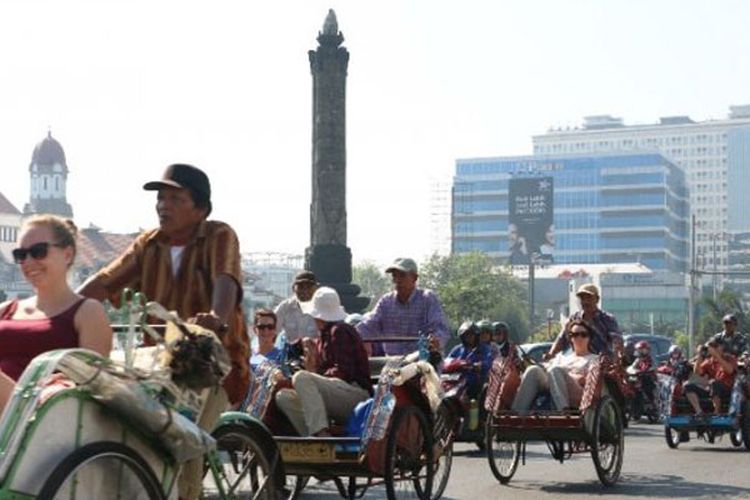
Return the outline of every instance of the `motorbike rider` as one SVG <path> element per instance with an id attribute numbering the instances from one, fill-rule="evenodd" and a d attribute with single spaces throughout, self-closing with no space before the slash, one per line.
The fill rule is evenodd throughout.
<path id="1" fill-rule="evenodd" d="M 493 329 L 492 339 L 494 344 L 498 347 L 499 355 L 503 357 L 507 357 L 511 351 L 511 344 L 510 340 L 509 327 L 507 323 L 500 321 L 492 323 Z"/>
<path id="2" fill-rule="evenodd" d="M 687 378 L 690 368 L 687 361 L 684 357 L 682 348 L 678 345 L 671 345 L 668 351 L 668 358 L 661 364 L 657 368 L 658 373 L 674 376 L 681 380 Z"/>
<path id="3" fill-rule="evenodd" d="M 492 360 L 499 354 L 498 346 L 493 342 L 492 338 L 494 331 L 492 323 L 488 320 L 482 320 L 476 324 L 478 325 L 480 336 L 480 343 L 486 346 L 489 351 L 489 354 Z"/>
<path id="4" fill-rule="evenodd" d="M 646 398 L 653 406 L 655 402 L 655 397 L 656 379 L 654 362 L 651 353 L 650 344 L 644 340 L 636 342 L 634 351 L 635 359 L 628 369 L 638 376 L 641 381 L 642 390 Z"/>
<path id="5" fill-rule="evenodd" d="M 480 341 L 480 329 L 473 321 L 465 321 L 456 331 L 461 343 L 452 349 L 445 360 L 446 364 L 455 359 L 461 359 L 471 363 L 473 370 L 467 374 L 467 393 L 470 398 L 476 398 L 479 394 L 483 385 L 487 378 L 492 361 L 491 352 L 488 346 Z"/>
<path id="6" fill-rule="evenodd" d="M 737 317 L 733 314 L 727 314 L 722 318 L 723 330 L 714 335 L 713 339 L 723 341 L 725 352 L 739 358 L 748 354 L 748 345 L 746 336 L 737 331 L 738 321 Z"/>
<path id="7" fill-rule="evenodd" d="M 703 387 L 694 382 L 687 383 L 684 387 L 684 393 L 695 411 L 695 415 L 700 417 L 703 413 L 700 404 L 699 397 L 711 397 L 715 414 L 720 414 L 722 401 L 730 398 L 736 372 L 737 358 L 733 355 L 725 352 L 724 342 L 712 338 L 707 344 L 698 348 L 694 363 L 696 374 L 709 378 L 708 388 Z"/>

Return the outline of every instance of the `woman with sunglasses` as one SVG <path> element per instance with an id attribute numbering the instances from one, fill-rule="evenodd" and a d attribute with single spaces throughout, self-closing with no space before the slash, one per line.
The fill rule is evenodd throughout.
<path id="1" fill-rule="evenodd" d="M 588 370 L 598 357 L 589 351 L 589 342 L 592 335 L 591 328 L 581 320 L 574 320 L 568 326 L 567 333 L 572 345 L 572 350 L 557 354 L 553 359 L 542 365 L 533 365 L 526 369 L 523 375 L 521 383 L 512 405 L 512 410 L 526 414 L 540 391 L 549 390 L 555 406 L 558 410 L 565 410 L 579 406 Z"/>
<path id="2" fill-rule="evenodd" d="M 75 239 L 77 231 L 74 223 L 52 215 L 39 215 L 25 221 L 20 234 L 19 247 L 13 250 L 13 258 L 20 267 L 25 278 L 33 287 L 35 295 L 21 300 L 15 299 L 0 305 L 0 410 L 4 406 L 11 394 L 16 381 L 33 358 L 40 354 L 54 349 L 80 347 L 93 350 L 106 357 L 111 350 L 112 332 L 108 318 L 101 303 L 92 299 L 87 299 L 75 293 L 67 283 L 67 273 L 73 263 L 76 253 Z"/>

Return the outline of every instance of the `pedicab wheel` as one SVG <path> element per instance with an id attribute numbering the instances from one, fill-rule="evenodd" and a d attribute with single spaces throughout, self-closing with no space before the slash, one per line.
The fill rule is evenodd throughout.
<path id="1" fill-rule="evenodd" d="M 409 405 L 395 410 L 387 438 L 385 464 L 385 480 L 387 499 L 392 500 L 406 498 L 430 499 L 434 475 L 434 466 L 435 460 L 432 433 L 425 415 L 420 409 L 413 405 Z"/>
<path id="2" fill-rule="evenodd" d="M 209 469 L 204 477 L 203 490 L 203 498 L 220 498 L 216 482 L 222 480 L 225 495 L 229 498 L 242 499 L 256 499 L 277 500 L 276 488 L 277 480 L 274 476 L 273 459 L 268 456 L 268 450 L 264 449 L 264 437 L 259 435 L 259 432 L 246 425 L 240 424 L 226 424 L 215 429 L 212 435 L 216 441 L 218 464 L 221 468 L 223 477 L 219 478 Z"/>
<path id="3" fill-rule="evenodd" d="M 453 442 L 449 442 L 443 449 L 435 464 L 431 500 L 437 500 L 441 498 L 447 486 L 451 471 L 453 456 Z"/>
<path id="4" fill-rule="evenodd" d="M 488 461 L 492 473 L 501 484 L 506 484 L 511 480 L 517 468 L 519 462 L 521 441 L 507 441 L 500 438 L 498 429 L 492 425 L 494 418 L 488 415 L 486 426 L 485 439 Z"/>
<path id="5" fill-rule="evenodd" d="M 160 483 L 146 461 L 132 449 L 120 443 L 105 441 L 91 443 L 77 449 L 62 460 L 54 469 L 42 487 L 37 498 L 42 499 L 62 499 L 75 498 L 76 493 L 80 498 L 90 498 L 92 494 L 103 494 L 125 495 L 133 499 L 165 500 L 165 496 Z M 117 490 L 111 490 L 114 484 Z"/>
<path id="6" fill-rule="evenodd" d="M 750 451 L 750 400 L 746 400 L 743 405 L 743 407 L 740 419 L 740 425 L 742 437 L 744 444 L 746 450 Z"/>
<path id="7" fill-rule="evenodd" d="M 664 430 L 665 428 L 665 437 L 668 447 L 672 449 L 677 449 L 680 443 L 679 436 L 679 432 L 673 428 L 669 426 L 665 425 Z"/>
<path id="8" fill-rule="evenodd" d="M 623 458 L 624 432 L 620 413 L 614 400 L 607 395 L 600 399 L 595 411 L 591 432 L 591 453 L 598 477 L 604 486 L 613 486 L 618 480 L 621 470 Z"/>
<path id="9" fill-rule="evenodd" d="M 731 444 L 735 447 L 740 447 L 743 445 L 742 432 L 741 428 L 740 428 L 730 432 L 730 438 Z"/>

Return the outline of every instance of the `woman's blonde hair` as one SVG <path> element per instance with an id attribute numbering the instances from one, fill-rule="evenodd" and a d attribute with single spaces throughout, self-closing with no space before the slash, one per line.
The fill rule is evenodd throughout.
<path id="1" fill-rule="evenodd" d="M 48 227 L 51 231 L 54 239 L 54 243 L 59 246 L 64 248 L 71 247 L 73 250 L 73 260 L 70 265 L 75 259 L 77 250 L 76 243 L 78 230 L 76 225 L 71 219 L 67 219 L 51 214 L 34 215 L 23 222 L 23 228 L 43 226 Z"/>

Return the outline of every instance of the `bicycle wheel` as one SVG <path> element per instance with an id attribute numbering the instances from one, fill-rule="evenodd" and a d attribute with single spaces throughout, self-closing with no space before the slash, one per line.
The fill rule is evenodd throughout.
<path id="1" fill-rule="evenodd" d="M 385 481 L 387 497 L 391 500 L 406 498 L 417 498 L 421 500 L 429 500 L 431 491 L 434 473 L 434 451 L 432 435 L 427 419 L 423 412 L 415 406 L 406 406 L 402 408 L 397 408 L 393 415 L 393 423 L 389 431 L 387 439 L 385 466 Z"/>
<path id="2" fill-rule="evenodd" d="M 247 499 L 262 498 L 268 500 L 276 500 L 276 483 L 274 478 L 272 465 L 276 457 L 269 457 L 262 445 L 263 440 L 256 431 L 243 424 L 227 424 L 216 429 L 211 435 L 216 439 L 217 449 L 212 457 L 221 470 L 217 471 L 209 467 L 203 481 L 204 498 L 220 498 Z"/>
<path id="3" fill-rule="evenodd" d="M 678 448 L 680 442 L 679 435 L 678 431 L 667 425 L 665 428 L 665 437 L 667 444 L 669 448 L 674 449 Z"/>
<path id="4" fill-rule="evenodd" d="M 132 449 L 120 443 L 115 442 L 101 441 L 83 446 L 64 458 L 55 468 L 42 487 L 37 498 L 44 499 L 58 499 L 62 500 L 103 498 L 128 498 L 128 500 L 162 500 L 166 498 L 161 486 L 147 462 Z"/>
<path id="5" fill-rule="evenodd" d="M 592 457 L 598 477 L 604 486 L 613 486 L 618 480 L 621 470 L 623 459 L 624 433 L 620 413 L 613 399 L 605 395 L 599 402 L 595 412 L 590 444 Z"/>
<path id="6" fill-rule="evenodd" d="M 493 417 L 488 415 L 485 430 L 485 437 L 488 461 L 493 474 L 501 484 L 507 484 L 513 476 L 517 468 L 519 462 L 521 442 L 505 441 L 501 439 L 497 428 L 492 425 Z"/>

